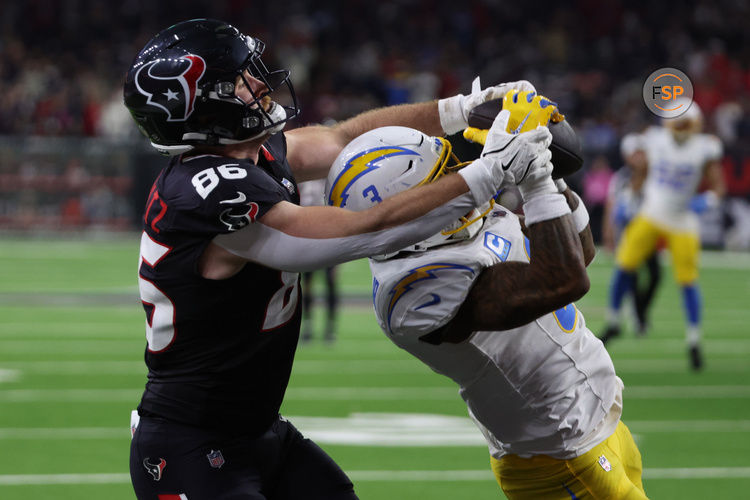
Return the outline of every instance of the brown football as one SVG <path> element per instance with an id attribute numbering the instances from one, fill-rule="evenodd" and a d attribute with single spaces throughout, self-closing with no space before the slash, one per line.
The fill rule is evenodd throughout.
<path id="1" fill-rule="evenodd" d="M 583 164 L 583 157 L 581 144 L 577 135 L 567 120 L 555 123 L 551 122 L 548 127 L 552 135 L 552 142 L 549 148 L 552 154 L 553 173 L 552 177 L 556 179 L 568 176 L 579 170 Z M 468 122 L 469 126 L 482 129 L 489 129 L 495 118 L 502 108 L 502 99 L 494 99 L 481 104 L 473 109 L 468 116 Z"/>

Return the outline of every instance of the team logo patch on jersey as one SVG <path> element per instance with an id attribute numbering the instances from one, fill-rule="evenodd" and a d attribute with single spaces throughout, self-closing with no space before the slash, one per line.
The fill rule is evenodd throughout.
<path id="1" fill-rule="evenodd" d="M 254 202 L 247 203 L 248 204 L 230 208 L 223 211 L 220 216 L 220 221 L 227 226 L 230 231 L 236 231 L 246 226 L 250 223 L 255 222 L 259 209 L 258 205 Z"/>
<path id="2" fill-rule="evenodd" d="M 282 178 L 281 183 L 287 190 L 290 194 L 294 194 L 295 193 L 295 189 L 294 185 L 291 181 L 286 178 Z"/>
<path id="3" fill-rule="evenodd" d="M 166 462 L 163 458 L 159 458 L 159 463 L 153 464 L 149 462 L 149 457 L 146 457 L 143 461 L 143 465 L 147 472 L 152 476 L 155 481 L 160 481 L 164 470 L 166 466 Z"/>
<path id="4" fill-rule="evenodd" d="M 139 92 L 147 98 L 147 104 L 157 107 L 165 111 L 168 122 L 181 121 L 186 121 L 193 112 L 198 88 L 198 82 L 204 74 L 206 69 L 206 64 L 203 58 L 197 55 L 190 54 L 180 58 L 176 61 L 168 59 L 157 59 L 142 66 L 135 75 L 135 83 Z"/>
<path id="5" fill-rule="evenodd" d="M 216 468 L 221 468 L 225 464 L 225 460 L 220 450 L 211 450 L 211 452 L 206 455 L 208 460 L 211 467 Z"/>
<path id="6" fill-rule="evenodd" d="M 606 471 L 606 472 L 610 472 L 612 468 L 610 463 L 607 458 L 603 455 L 598 458 L 598 462 L 602 469 Z"/>
<path id="7" fill-rule="evenodd" d="M 484 239 L 484 246 L 487 248 L 499 258 L 501 262 L 505 262 L 507 260 L 511 247 L 511 242 L 500 236 L 491 232 L 485 232 Z"/>

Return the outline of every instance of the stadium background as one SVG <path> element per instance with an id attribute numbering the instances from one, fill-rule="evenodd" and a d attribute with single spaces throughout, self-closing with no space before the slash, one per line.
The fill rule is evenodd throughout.
<path id="1" fill-rule="evenodd" d="M 11 0 L 0 3 L 0 447 L 0 498 L 131 498 L 127 481 L 127 419 L 144 383 L 142 318 L 135 281 L 139 217 L 146 192 L 164 159 L 150 151 L 121 104 L 121 81 L 135 53 L 157 30 L 193 16 L 222 18 L 268 43 L 269 67 L 289 67 L 304 111 L 297 124 L 342 119 L 374 106 L 430 99 L 467 91 L 478 73 L 485 84 L 525 78 L 558 103 L 583 140 L 587 166 L 570 181 L 583 193 L 595 221 L 600 213 L 606 179 L 620 165 L 619 138 L 654 121 L 640 99 L 645 77 L 658 67 L 675 66 L 690 75 L 709 130 L 720 136 L 725 145 L 724 172 L 730 194 L 718 210 L 704 215 L 702 238 L 707 249 L 701 282 L 705 292 L 707 371 L 698 375 L 687 372 L 679 296 L 666 279 L 656 303 L 652 336 L 645 339 L 626 338 L 611 347 L 617 368 L 627 386 L 625 416 L 643 449 L 647 491 L 655 498 L 743 498 L 750 485 L 750 342 L 748 338 L 750 283 L 750 47 L 746 26 L 750 4 L 737 0 L 670 2 L 535 2 L 534 8 L 497 1 L 312 2 L 178 1 Z M 351 472 L 362 498 L 496 498 L 501 496 L 489 473 L 485 449 L 452 386 L 382 339 L 368 307 L 369 277 L 364 261 L 342 266 L 344 302 L 339 341 L 329 348 L 315 344 L 300 350 L 284 410 Z M 592 290 L 580 305 L 594 331 L 602 324 L 612 257 L 602 251 L 591 269 Z"/>

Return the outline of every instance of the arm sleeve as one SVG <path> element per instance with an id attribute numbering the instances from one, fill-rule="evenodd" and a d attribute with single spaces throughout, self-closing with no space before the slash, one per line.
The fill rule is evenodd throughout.
<path id="1" fill-rule="evenodd" d="M 455 198 L 444 205 L 434 209 L 423 216 L 398 226 L 384 230 L 339 238 L 305 238 L 293 236 L 260 223 L 251 224 L 234 233 L 218 235 L 212 241 L 231 253 L 250 261 L 256 262 L 269 267 L 286 271 L 301 272 L 318 269 L 365 257 L 398 251 L 407 246 L 423 240 L 439 231 L 454 219 L 458 219 L 474 207 L 474 201 L 470 192 Z"/>

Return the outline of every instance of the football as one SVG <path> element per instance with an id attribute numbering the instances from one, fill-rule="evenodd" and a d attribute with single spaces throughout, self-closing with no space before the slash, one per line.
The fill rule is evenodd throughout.
<path id="1" fill-rule="evenodd" d="M 567 119 L 557 123 L 551 122 L 548 127 L 552 135 L 552 142 L 549 148 L 552 154 L 553 172 L 552 177 L 556 179 L 568 176 L 579 170 L 583 164 L 582 144 Z M 489 129 L 495 118 L 502 108 L 502 99 L 494 99 L 478 105 L 469 113 L 468 120 L 469 126 L 481 129 Z"/>

